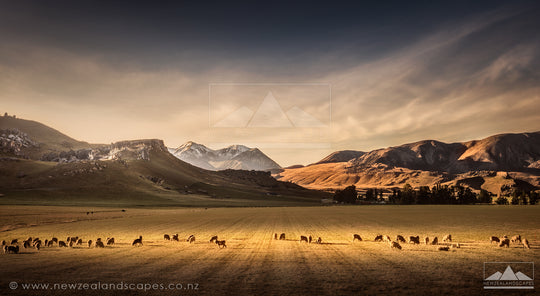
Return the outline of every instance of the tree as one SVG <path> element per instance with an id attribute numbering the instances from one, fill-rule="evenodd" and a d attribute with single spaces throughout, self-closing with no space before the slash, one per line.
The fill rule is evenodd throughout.
<path id="1" fill-rule="evenodd" d="M 356 187 L 353 185 L 351 185 L 342 190 L 337 190 L 334 195 L 334 200 L 345 203 L 356 203 L 357 197 Z"/>
<path id="2" fill-rule="evenodd" d="M 439 183 L 432 188 L 432 193 L 433 203 L 438 204 L 450 204 L 454 203 L 455 199 L 453 196 L 452 189 L 446 185 L 442 187 Z"/>
<path id="3" fill-rule="evenodd" d="M 498 197 L 495 201 L 498 205 L 508 205 L 509 203 L 508 204 L 508 199 L 502 196 Z"/>
<path id="4" fill-rule="evenodd" d="M 538 202 L 539 198 L 540 198 L 539 193 L 538 193 L 534 191 L 530 192 L 529 193 L 529 203 L 530 205 L 534 205 Z"/>
<path id="5" fill-rule="evenodd" d="M 479 203 L 492 203 L 492 199 L 491 195 L 487 190 L 483 189 L 481 189 L 480 193 L 477 199 Z"/>
<path id="6" fill-rule="evenodd" d="M 389 203 L 395 204 L 397 200 L 397 195 L 398 189 L 394 189 L 396 188 L 392 189 L 392 193 L 389 197 Z"/>
<path id="7" fill-rule="evenodd" d="M 401 204 L 413 204 L 415 201 L 416 197 L 416 193 L 415 191 L 410 184 L 406 183 L 403 188 L 401 192 L 401 196 L 400 201 Z"/>
<path id="8" fill-rule="evenodd" d="M 460 185 L 459 185 L 454 188 L 457 194 L 457 197 L 456 202 L 459 204 L 472 204 L 476 202 L 476 196 L 469 187 L 464 187 Z"/>
<path id="9" fill-rule="evenodd" d="M 365 194 L 365 200 L 368 201 L 376 201 L 377 199 L 376 195 L 376 191 L 373 189 L 368 189 Z"/>
<path id="10" fill-rule="evenodd" d="M 519 204 L 522 205 L 527 205 L 529 202 L 528 194 L 524 193 L 526 192 L 521 192 L 521 193 L 518 198 L 519 200 Z"/>
<path id="11" fill-rule="evenodd" d="M 518 205 L 519 203 L 519 198 L 518 196 L 514 196 L 511 198 L 511 202 L 509 202 L 513 205 Z"/>
<path id="12" fill-rule="evenodd" d="M 432 204 L 433 202 L 433 200 L 431 192 L 429 187 L 427 186 L 421 186 L 419 189 L 419 190 L 416 195 L 416 199 L 415 203 L 418 204 Z"/>

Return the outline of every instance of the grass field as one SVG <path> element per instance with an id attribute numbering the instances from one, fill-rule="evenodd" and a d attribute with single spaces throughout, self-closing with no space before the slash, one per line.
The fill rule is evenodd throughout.
<path id="1" fill-rule="evenodd" d="M 85 240 L 115 236 L 116 245 L 102 249 L 82 247 L 62 248 L 23 249 L 21 254 L 0 254 L 1 295 L 114 295 L 118 294 L 141 295 L 372 295 L 387 294 L 410 295 L 474 295 L 483 293 L 483 263 L 487 261 L 525 261 L 537 263 L 540 258 L 540 206 L 361 206 L 337 207 L 170 209 L 127 209 L 126 213 L 114 208 L 88 208 L 20 206 L 0 207 L 0 240 L 25 239 L 30 236 L 43 239 L 55 236 L 62 240 L 69 236 L 79 236 Z M 390 249 L 386 243 L 372 242 L 376 234 L 387 234 L 394 238 L 396 234 L 442 237 L 449 232 L 462 248 L 441 252 L 434 246 L 404 244 L 401 251 Z M 28 283 L 58 284 L 97 283 L 164 284 L 167 289 L 133 290 L 24 290 L 22 285 Z M 523 249 L 516 244 L 504 249 L 489 244 L 488 237 L 519 234 L 529 239 L 532 249 Z M 323 244 L 299 243 L 300 235 L 322 237 Z M 227 241 L 227 248 L 221 249 L 208 241 L 213 234 Z M 163 233 L 180 235 L 181 242 L 163 241 Z M 132 247 L 131 243 L 139 235 L 143 235 L 144 247 Z M 273 240 L 273 234 L 286 233 L 287 241 Z M 352 235 L 359 233 L 365 241 L 352 243 Z M 170 284 L 183 283 L 181 291 L 168 289 Z M 191 233 L 197 237 L 196 243 L 189 244 L 185 240 Z M 490 291 L 489 294 L 508 295 L 510 291 Z M 18 288 L 12 291 L 8 286 L 10 282 L 18 282 Z M 519 291 L 520 295 L 535 292 Z M 540 283 L 536 279 L 535 286 L 540 289 Z M 93 215 L 85 211 L 95 211 Z"/>

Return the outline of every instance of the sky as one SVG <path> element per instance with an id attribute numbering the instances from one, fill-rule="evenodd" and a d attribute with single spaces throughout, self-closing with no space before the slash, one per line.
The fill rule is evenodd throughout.
<path id="1" fill-rule="evenodd" d="M 192 140 L 218 149 L 230 144 L 244 144 L 259 148 L 283 166 L 316 162 L 333 151 L 349 149 L 365 151 L 427 139 L 453 142 L 484 138 L 496 133 L 540 131 L 540 3 L 533 1 L 316 1 L 224 1 L 215 3 L 203 1 L 0 1 L 0 111 L 44 123 L 76 139 L 94 143 L 108 143 L 127 139 L 160 138 L 171 148 Z"/>

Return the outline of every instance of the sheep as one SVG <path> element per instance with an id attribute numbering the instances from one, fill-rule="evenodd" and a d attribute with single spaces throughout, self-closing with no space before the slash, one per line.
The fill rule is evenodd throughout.
<path id="1" fill-rule="evenodd" d="M 429 237 L 425 237 L 424 241 L 426 245 L 428 245 L 430 240 L 429 241 Z"/>
<path id="2" fill-rule="evenodd" d="M 107 238 L 107 246 L 113 245 L 115 244 L 115 240 L 114 237 L 110 237 L 112 238 Z"/>
<path id="3" fill-rule="evenodd" d="M 164 240 L 166 240 L 170 241 L 170 236 L 168 234 L 164 234 Z"/>
<path id="4" fill-rule="evenodd" d="M 18 244 L 18 239 L 14 239 L 11 241 L 11 245 Z"/>
<path id="5" fill-rule="evenodd" d="M 311 235 L 310 235 L 308 239 L 309 239 L 309 243 L 311 243 L 313 239 Z"/>
<path id="6" fill-rule="evenodd" d="M 88 248 L 91 248 L 92 244 L 92 242 L 94 241 L 90 240 L 88 242 Z"/>
<path id="7" fill-rule="evenodd" d="M 362 241 L 362 238 L 359 236 L 361 235 L 355 234 L 353 236 L 353 243 L 355 240 Z"/>
<path id="8" fill-rule="evenodd" d="M 217 244 L 219 248 L 224 248 L 228 247 L 226 245 L 226 241 L 224 240 L 216 240 L 216 244 Z"/>
<path id="9" fill-rule="evenodd" d="M 286 238 L 285 237 L 285 233 L 281 233 L 280 238 L 279 236 L 279 240 L 285 240 Z"/>
<path id="10" fill-rule="evenodd" d="M 33 239 L 32 242 L 33 243 L 34 243 L 40 239 L 37 237 Z"/>
<path id="11" fill-rule="evenodd" d="M 319 236 L 316 242 L 318 244 L 322 244 L 322 238 L 320 237 Z"/>
<path id="12" fill-rule="evenodd" d="M 431 245 L 438 245 L 438 238 L 436 237 L 435 236 L 431 242 Z"/>
<path id="13" fill-rule="evenodd" d="M 383 240 L 383 236 L 381 235 L 377 235 L 374 240 L 376 242 L 381 242 Z"/>
<path id="14" fill-rule="evenodd" d="M 442 246 L 437 249 L 440 251 L 449 251 L 449 247 L 447 246 L 442 247 Z"/>
<path id="15" fill-rule="evenodd" d="M 53 242 L 58 244 L 58 239 L 55 237 L 54 237 L 50 240 Z"/>
<path id="16" fill-rule="evenodd" d="M 4 246 L 6 245 L 6 241 L 4 240 L 2 240 L 1 245 Z"/>
<path id="17" fill-rule="evenodd" d="M 54 245 L 54 241 L 52 240 L 51 240 L 46 244 L 47 246 L 48 247 L 52 247 Z"/>
<path id="18" fill-rule="evenodd" d="M 519 235 L 515 235 L 517 236 L 513 236 L 511 239 L 511 242 L 514 243 L 520 243 L 521 245 L 522 241 L 521 236 Z"/>
<path id="19" fill-rule="evenodd" d="M 42 242 L 42 241 L 38 239 L 39 240 L 34 240 L 33 243 L 34 248 L 37 244 L 40 244 L 41 246 Z"/>
<path id="20" fill-rule="evenodd" d="M 499 247 L 502 247 L 507 246 L 505 247 L 509 248 L 510 240 L 507 238 L 503 239 L 499 244 Z"/>
<path id="21" fill-rule="evenodd" d="M 7 253 L 11 253 L 15 254 L 19 253 L 19 246 L 17 245 L 15 246 L 4 246 L 4 252 Z"/>
<path id="22" fill-rule="evenodd" d="M 76 243 L 76 245 L 82 245 L 83 244 L 83 240 L 80 238 L 79 238 Z"/>
<path id="23" fill-rule="evenodd" d="M 172 240 L 175 241 L 179 242 L 179 234 L 175 234 L 174 236 L 173 234 Z"/>
<path id="24" fill-rule="evenodd" d="M 27 241 L 24 241 L 23 246 L 25 248 L 29 248 L 30 247 L 30 243 L 27 239 Z"/>
<path id="25" fill-rule="evenodd" d="M 494 242 L 498 244 L 499 242 L 500 244 L 500 239 L 498 237 L 494 236 L 490 236 L 490 244 Z"/>
<path id="26" fill-rule="evenodd" d="M 63 241 L 59 241 L 58 244 L 59 247 L 67 247 L 67 244 Z"/>
<path id="27" fill-rule="evenodd" d="M 531 249 L 530 248 L 530 247 L 529 243 L 527 239 L 523 238 L 522 241 L 523 248 Z"/>
<path id="28" fill-rule="evenodd" d="M 66 242 L 70 243 L 69 242 L 71 241 L 71 237 L 67 237 Z"/>
<path id="29" fill-rule="evenodd" d="M 41 241 L 37 241 L 34 245 L 35 248 L 39 251 L 41 247 Z"/>
<path id="30" fill-rule="evenodd" d="M 78 241 L 79 237 L 77 236 L 75 237 L 71 237 L 71 242 L 76 243 Z"/>
<path id="31" fill-rule="evenodd" d="M 102 241 L 101 238 L 98 238 L 95 243 L 95 247 L 98 248 L 104 248 L 105 246 Z M 141 243 L 142 245 L 142 242 Z"/>
<path id="32" fill-rule="evenodd" d="M 196 239 L 194 235 L 190 235 L 188 239 L 187 240 L 190 244 L 194 242 L 195 242 Z"/>
<path id="33" fill-rule="evenodd" d="M 308 238 L 305 236 L 301 236 L 300 238 L 300 242 L 305 241 L 307 244 L 308 242 Z"/>
<path id="34" fill-rule="evenodd" d="M 48 246 L 48 241 L 49 243 L 48 239 L 45 239 L 44 246 Z"/>
<path id="35" fill-rule="evenodd" d="M 390 237 L 388 235 L 384 235 L 383 237 L 383 241 L 385 242 L 389 242 L 390 243 L 392 241 Z"/>
<path id="36" fill-rule="evenodd" d="M 418 236 L 410 236 L 409 239 L 409 243 L 418 244 L 420 244 L 420 237 Z"/>
<path id="37" fill-rule="evenodd" d="M 142 240 L 142 236 L 139 236 L 139 238 L 134 240 L 132 244 L 132 246 L 142 246 L 143 244 Z"/>
<path id="38" fill-rule="evenodd" d="M 73 247 L 74 244 L 73 241 L 70 241 L 69 243 L 69 247 Z"/>
<path id="39" fill-rule="evenodd" d="M 218 236 L 216 235 L 217 236 L 212 236 L 209 242 L 212 243 L 218 240 Z"/>
<path id="40" fill-rule="evenodd" d="M 443 237 L 443 242 L 452 242 L 452 238 L 451 234 L 449 234 Z"/>
<path id="41" fill-rule="evenodd" d="M 404 237 L 400 235 L 397 235 L 396 239 L 398 243 L 399 242 L 406 243 L 406 241 Z"/>
<path id="42" fill-rule="evenodd" d="M 274 235 L 274 240 L 277 240 L 278 238 L 278 236 L 276 232 Z"/>
<path id="43" fill-rule="evenodd" d="M 392 241 L 390 244 L 392 249 L 395 248 L 401 250 L 402 248 L 400 244 L 398 242 Z"/>

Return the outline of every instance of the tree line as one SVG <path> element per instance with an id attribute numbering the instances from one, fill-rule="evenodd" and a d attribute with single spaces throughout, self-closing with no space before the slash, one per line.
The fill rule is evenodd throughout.
<path id="1" fill-rule="evenodd" d="M 416 190 L 410 184 L 406 184 L 401 188 L 393 188 L 391 193 L 386 200 L 383 196 L 383 190 L 375 188 L 366 190 L 365 194 L 358 194 L 355 185 L 349 186 L 342 190 L 337 190 L 333 197 L 335 201 L 343 203 L 354 204 L 364 202 L 384 202 L 392 204 L 474 204 L 478 203 L 489 204 L 493 203 L 500 204 L 513 204 L 518 205 L 537 204 L 540 199 L 540 194 L 535 191 L 524 191 L 517 188 L 501 188 L 501 193 L 498 197 L 483 189 L 478 193 L 473 192 L 469 187 L 458 185 L 436 185 L 431 188 L 428 186 L 421 186 Z"/>

